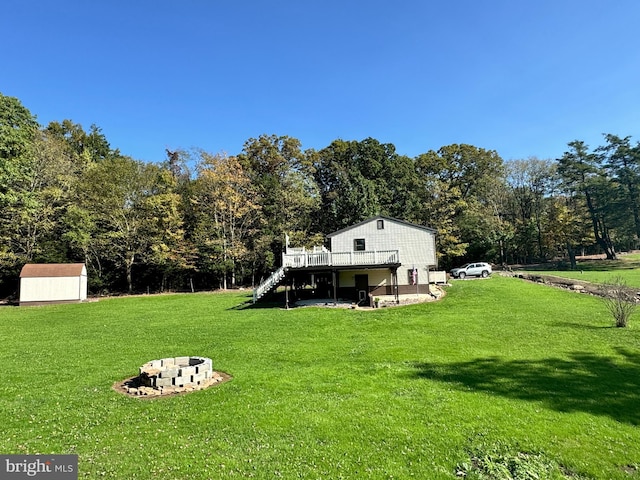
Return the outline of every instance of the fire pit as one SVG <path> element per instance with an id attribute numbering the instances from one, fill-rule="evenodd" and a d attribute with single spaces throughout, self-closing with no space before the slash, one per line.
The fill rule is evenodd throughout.
<path id="1" fill-rule="evenodd" d="M 211 359 L 197 356 L 172 357 L 149 361 L 140 367 L 138 376 L 127 380 L 118 389 L 131 395 L 143 396 L 156 395 L 164 395 L 189 392 L 203 389 L 215 384 L 220 383 L 229 379 L 228 375 L 213 370 Z"/>

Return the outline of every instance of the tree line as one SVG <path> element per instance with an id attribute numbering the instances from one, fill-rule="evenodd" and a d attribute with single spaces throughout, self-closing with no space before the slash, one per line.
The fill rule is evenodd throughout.
<path id="1" fill-rule="evenodd" d="M 142 292 L 173 290 L 199 290 L 254 285 L 278 267 L 286 236 L 294 246 L 322 245 L 326 234 L 380 214 L 436 228 L 441 270 L 465 261 L 484 260 L 500 264 L 526 263 L 552 260 L 574 265 L 578 253 L 602 253 L 614 260 L 618 251 L 637 248 L 640 235 L 640 145 L 629 138 L 606 134 L 602 145 L 592 149 L 579 140 L 568 143 L 567 150 L 558 160 L 530 158 L 504 162 L 497 152 L 464 144 L 449 145 L 413 157 L 397 154 L 394 145 L 369 138 L 359 141 L 335 140 L 321 150 L 303 149 L 300 141 L 289 136 L 265 135 L 248 139 L 237 156 L 197 149 L 166 151 L 166 157 L 154 163 L 141 162 L 113 149 L 100 128 L 92 124 L 88 130 L 68 119 L 43 126 L 18 99 L 0 94 L 0 295 L 15 295 L 20 268 L 26 263 L 86 262 L 91 293 Z"/>

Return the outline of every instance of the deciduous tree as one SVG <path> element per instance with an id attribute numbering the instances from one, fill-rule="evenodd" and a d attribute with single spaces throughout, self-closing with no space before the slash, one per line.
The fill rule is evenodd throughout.
<path id="1" fill-rule="evenodd" d="M 276 257 L 262 254 L 256 260 L 256 268 L 266 273 L 275 267 L 274 260 L 283 251 L 285 235 L 294 235 L 300 238 L 307 238 L 315 233 L 313 229 L 314 219 L 319 207 L 319 197 L 316 184 L 313 177 L 313 167 L 307 153 L 303 152 L 299 140 L 288 136 L 262 135 L 256 139 L 252 138 L 245 142 L 243 151 L 237 158 L 255 189 L 255 203 L 260 207 L 262 223 L 259 235 L 265 238 L 252 240 L 263 245 L 269 244 Z"/>
<path id="2" fill-rule="evenodd" d="M 409 220 L 412 216 L 410 211 L 419 201 L 417 194 L 416 174 L 412 159 L 397 155 L 394 144 L 380 142 L 372 138 L 367 138 L 361 141 L 352 141 L 336 140 L 314 155 L 315 177 L 320 193 L 322 207 L 318 220 L 318 230 L 328 233 L 356 223 L 377 214 L 390 215 Z"/>
<path id="3" fill-rule="evenodd" d="M 180 223 L 178 219 L 159 217 L 169 214 L 174 215 L 176 196 L 158 190 L 164 169 L 156 165 L 139 162 L 127 157 L 111 157 L 92 164 L 83 178 L 83 183 L 79 191 L 79 200 L 84 211 L 90 212 L 91 218 L 87 223 L 95 226 L 91 242 L 95 251 L 99 253 L 103 261 L 109 261 L 124 274 L 127 291 L 133 292 L 133 266 L 147 257 L 169 235 L 166 229 L 170 228 L 172 234 L 179 235 Z"/>
<path id="4" fill-rule="evenodd" d="M 237 158 L 219 154 L 213 155 L 203 151 L 200 155 L 200 161 L 198 165 L 198 176 L 193 200 L 198 219 L 196 225 L 196 237 L 204 255 L 210 256 L 201 262 L 202 267 L 215 271 L 220 277 L 221 288 L 227 288 L 227 278 L 230 277 L 231 285 L 235 287 L 237 270 L 241 263 L 247 259 L 249 252 L 247 245 L 251 237 L 255 235 L 260 219 L 260 207 L 256 202 L 256 188 Z"/>
<path id="5" fill-rule="evenodd" d="M 495 190 L 502 187 L 503 171 L 503 163 L 497 152 L 463 144 L 442 147 L 437 152 L 432 150 L 418 156 L 415 161 L 421 184 L 422 210 L 420 217 L 423 223 L 438 229 L 439 251 L 446 266 L 458 257 L 464 257 L 471 245 L 475 255 L 485 255 L 488 247 L 481 242 L 489 238 L 492 242 L 499 241 L 500 235 L 495 236 L 494 226 L 498 220 L 496 207 L 493 203 Z M 493 246 L 497 252 L 499 246 Z"/>

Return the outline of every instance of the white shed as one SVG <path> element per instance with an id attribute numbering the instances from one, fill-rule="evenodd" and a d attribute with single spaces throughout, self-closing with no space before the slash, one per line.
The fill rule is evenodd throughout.
<path id="1" fill-rule="evenodd" d="M 20 275 L 20 305 L 40 305 L 56 303 L 73 303 L 85 301 L 87 297 L 87 272 L 85 264 L 81 263 L 74 264 L 25 264 Z"/>

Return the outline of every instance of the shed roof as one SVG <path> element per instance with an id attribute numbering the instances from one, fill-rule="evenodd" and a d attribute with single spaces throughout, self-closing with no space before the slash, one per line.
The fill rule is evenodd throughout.
<path id="1" fill-rule="evenodd" d="M 74 277 L 84 275 L 86 275 L 85 263 L 70 263 L 68 264 L 25 264 L 21 271 L 20 278 L 32 277 Z"/>

